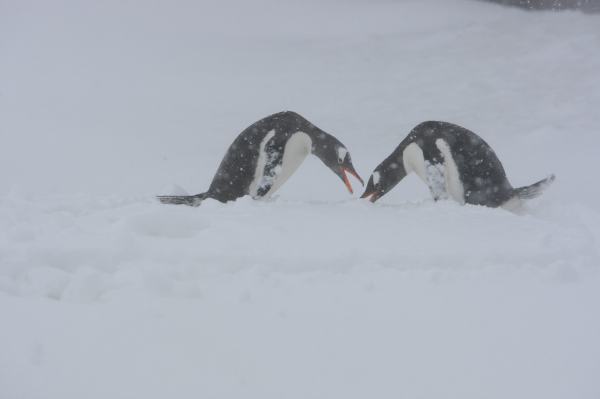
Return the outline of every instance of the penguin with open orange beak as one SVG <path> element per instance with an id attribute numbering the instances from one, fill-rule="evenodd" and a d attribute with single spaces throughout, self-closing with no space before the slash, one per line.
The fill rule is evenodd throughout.
<path id="1" fill-rule="evenodd" d="M 289 111 L 284 111 L 269 116 L 254 123 L 239 134 L 227 151 L 207 191 L 201 194 L 186 196 L 158 196 L 159 201 L 166 204 L 180 204 L 197 206 L 208 197 L 223 202 L 232 201 L 244 196 L 249 195 L 256 199 L 268 198 L 280 188 L 297 169 L 309 154 L 315 155 L 342 180 L 349 192 L 354 193 L 347 175 L 352 175 L 364 185 L 363 181 L 353 166 L 350 154 L 345 145 L 336 138 L 319 128 L 297 113 Z"/>

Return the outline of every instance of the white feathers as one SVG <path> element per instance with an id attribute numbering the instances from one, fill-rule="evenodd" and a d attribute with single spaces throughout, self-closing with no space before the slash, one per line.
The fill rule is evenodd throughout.
<path id="1" fill-rule="evenodd" d="M 427 177 L 427 184 L 433 197 L 435 200 L 446 199 L 448 198 L 448 191 L 446 186 L 445 169 L 445 165 L 438 163 L 430 163 L 429 161 L 425 161 L 425 166 Z"/>
<path id="2" fill-rule="evenodd" d="M 458 169 L 451 152 L 448 143 L 442 139 L 437 139 L 435 143 L 444 158 L 444 173 L 447 192 L 453 199 L 461 204 L 465 203 L 463 186 Z"/>
<path id="3" fill-rule="evenodd" d="M 267 159 L 265 151 L 266 144 L 273 138 L 275 134 L 275 130 L 270 130 L 261 142 L 259 149 L 259 155 L 253 180 L 249 188 L 249 193 L 253 198 L 257 198 L 257 192 L 262 182 L 263 174 Z"/>
<path id="4" fill-rule="evenodd" d="M 379 182 L 380 178 L 381 177 L 379 172 L 375 171 L 372 175 L 373 182 L 376 186 Z"/>
<path id="5" fill-rule="evenodd" d="M 442 139 L 438 139 L 435 143 L 444 158 L 443 163 L 436 164 L 424 159 L 423 150 L 415 143 L 409 144 L 403 152 L 403 162 L 406 173 L 415 172 L 419 177 L 429 188 L 432 195 L 436 200 L 450 197 L 459 203 L 464 204 L 464 190 L 457 167 L 450 150 L 448 143 Z"/>
<path id="6" fill-rule="evenodd" d="M 271 188 L 263 198 L 268 198 L 280 188 L 298 168 L 311 151 L 312 141 L 306 133 L 302 132 L 297 132 L 288 139 L 284 148 L 284 152 L 281 165 L 275 167 L 273 176 L 264 176 L 264 164 L 259 169 L 257 164 L 257 169 L 255 177 L 258 173 L 259 177 L 255 190 L 262 186 L 271 185 Z M 264 148 L 261 143 L 262 152 L 260 156 L 266 159 L 266 155 L 264 155 Z M 252 196 L 256 196 L 256 192 Z"/>
<path id="7" fill-rule="evenodd" d="M 340 163 L 344 160 L 348 152 L 346 148 L 342 147 L 339 147 L 337 150 L 338 155 L 338 159 Z"/>
<path id="8" fill-rule="evenodd" d="M 426 171 L 425 162 L 422 149 L 415 143 L 411 143 L 404 149 L 403 154 L 403 165 L 405 169 L 407 174 L 414 171 L 424 183 L 428 184 L 427 172 Z"/>

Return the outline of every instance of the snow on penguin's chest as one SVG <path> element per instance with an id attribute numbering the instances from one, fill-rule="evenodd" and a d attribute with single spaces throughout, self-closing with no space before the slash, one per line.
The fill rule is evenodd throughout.
<path id="1" fill-rule="evenodd" d="M 270 186 L 269 191 L 262 197 L 269 197 L 281 187 L 297 169 L 309 154 L 312 146 L 312 141 L 306 133 L 302 132 L 295 132 L 287 141 L 283 150 L 283 156 L 280 164 L 274 167 L 271 175 L 266 176 L 264 173 L 269 156 L 266 152 L 266 146 L 268 142 L 275 134 L 274 130 L 265 137 L 261 143 L 259 157 L 254 179 L 250 187 L 250 193 L 253 197 L 257 197 L 258 189 L 263 186 Z"/>
<path id="2" fill-rule="evenodd" d="M 464 191 L 459 172 L 449 147 L 446 141 L 442 139 L 437 139 L 435 144 L 443 156 L 443 163 L 434 163 L 429 160 L 425 159 L 422 149 L 415 143 L 409 144 L 403 152 L 403 165 L 407 174 L 414 171 L 419 177 L 429 188 L 434 200 L 445 199 L 449 197 L 462 204 L 464 203 Z"/>

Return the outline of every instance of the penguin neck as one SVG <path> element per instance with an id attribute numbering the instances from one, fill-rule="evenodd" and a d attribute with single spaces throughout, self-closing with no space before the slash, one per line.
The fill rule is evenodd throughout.
<path id="1" fill-rule="evenodd" d="M 407 175 L 407 171 L 404 164 L 404 160 L 402 156 L 398 157 L 395 157 L 387 162 L 385 164 L 384 168 L 386 176 L 389 176 L 390 180 L 394 185 L 401 181 Z"/>
<path id="2" fill-rule="evenodd" d="M 311 147 L 310 152 L 319 158 L 324 161 L 327 153 L 331 151 L 331 149 L 335 148 L 336 140 L 334 137 L 323 131 L 319 129 L 311 129 L 305 132 L 311 139 Z"/>
<path id="3" fill-rule="evenodd" d="M 405 165 L 404 154 L 405 145 L 402 149 L 400 145 L 390 156 L 383 161 L 379 169 L 379 173 L 385 175 L 385 181 L 388 186 L 386 191 L 389 191 L 405 177 L 409 171 L 408 172 Z"/>

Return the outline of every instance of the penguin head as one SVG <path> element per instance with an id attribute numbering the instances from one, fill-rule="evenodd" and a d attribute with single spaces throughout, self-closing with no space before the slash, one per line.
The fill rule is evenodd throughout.
<path id="1" fill-rule="evenodd" d="M 372 202 L 376 201 L 388 192 L 401 180 L 406 176 L 406 171 L 402 163 L 396 160 L 388 158 L 377 167 L 369 178 L 365 191 L 361 196 L 361 198 L 367 198 Z"/>
<path id="2" fill-rule="evenodd" d="M 312 153 L 318 157 L 328 167 L 342 180 L 350 193 L 352 194 L 353 190 L 347 175 L 350 174 L 356 178 L 364 187 L 364 183 L 362 179 L 356 171 L 353 165 L 350 154 L 346 147 L 338 140 L 331 135 L 321 133 L 319 137 L 318 141 L 313 143 Z"/>

